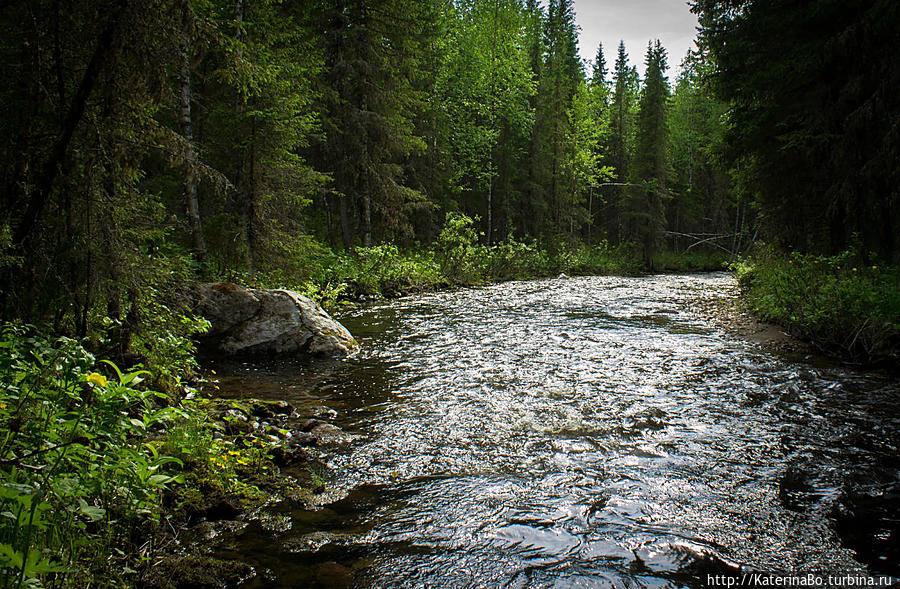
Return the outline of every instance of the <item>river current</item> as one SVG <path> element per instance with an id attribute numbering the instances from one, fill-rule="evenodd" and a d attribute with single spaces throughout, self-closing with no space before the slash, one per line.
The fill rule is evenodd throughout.
<path id="1" fill-rule="evenodd" d="M 504 283 L 481 288 L 422 295 L 360 307 L 337 315 L 363 345 L 359 356 L 340 362 L 220 367 L 225 395 L 284 399 L 298 407 L 326 406 L 338 412 L 333 422 L 353 437 L 351 442 L 330 452 L 323 478 L 327 489 L 314 509 L 284 502 L 222 542 L 218 555 L 240 558 L 262 571 L 250 586 L 469 587 L 705 587 L 706 575 L 727 571 L 812 572 L 900 575 L 900 384 L 890 375 L 857 371 L 816 360 L 782 357 L 711 326 L 693 307 L 698 299 L 733 295 L 733 277 L 717 273 L 691 276 L 593 277 Z"/>

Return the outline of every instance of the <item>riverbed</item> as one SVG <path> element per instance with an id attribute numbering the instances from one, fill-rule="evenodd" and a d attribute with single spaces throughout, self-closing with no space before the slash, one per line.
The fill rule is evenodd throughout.
<path id="1" fill-rule="evenodd" d="M 352 440 L 330 451 L 317 506 L 277 503 L 243 529 L 219 538 L 216 555 L 250 563 L 258 572 L 250 587 L 339 586 L 378 587 L 704 587 L 706 574 L 741 571 L 900 574 L 898 526 L 900 493 L 900 383 L 888 374 L 857 371 L 815 358 L 782 355 L 716 327 L 697 311 L 697 299 L 731 296 L 734 278 L 724 273 L 685 276 L 593 277 L 515 282 L 372 303 L 337 314 L 361 343 L 362 352 L 351 360 L 216 366 L 222 395 L 285 400 L 299 408 L 335 410 L 333 420 Z"/>

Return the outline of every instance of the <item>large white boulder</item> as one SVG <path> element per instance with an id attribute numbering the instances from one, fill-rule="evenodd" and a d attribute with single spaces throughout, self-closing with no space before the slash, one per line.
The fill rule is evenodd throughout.
<path id="1" fill-rule="evenodd" d="M 201 339 L 219 351 L 230 355 L 249 354 L 305 355 L 310 354 L 338 357 L 348 356 L 358 350 L 358 343 L 344 326 L 333 319 L 317 304 L 309 298 L 292 291 L 280 289 L 273 290 L 251 289 L 224 282 L 199 284 L 196 290 L 196 312 L 211 322 L 211 328 Z"/>

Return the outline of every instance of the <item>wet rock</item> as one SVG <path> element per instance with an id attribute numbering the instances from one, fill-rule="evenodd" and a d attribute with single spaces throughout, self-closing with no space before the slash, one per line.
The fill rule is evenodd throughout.
<path id="1" fill-rule="evenodd" d="M 349 437 L 340 428 L 328 423 L 323 423 L 318 425 L 307 433 L 309 433 L 315 436 L 322 442 L 334 442 L 343 441 Z"/>
<path id="2" fill-rule="evenodd" d="M 310 414 L 317 419 L 325 419 L 330 420 L 334 419 L 338 416 L 338 412 L 330 407 L 325 406 L 313 407 Z"/>
<path id="3" fill-rule="evenodd" d="M 359 538 L 351 534 L 338 532 L 320 531 L 316 531 L 302 536 L 286 539 L 284 543 L 286 550 L 293 553 L 317 553 L 322 554 L 328 552 L 330 548 L 341 552 L 350 546 L 358 545 Z"/>
<path id="4" fill-rule="evenodd" d="M 881 486 L 875 486 L 868 488 L 845 489 L 833 513 L 836 530 L 844 545 L 854 550 L 858 559 L 872 567 L 873 571 L 900 577 L 900 482 Z"/>
<path id="5" fill-rule="evenodd" d="M 319 438 L 316 436 L 308 432 L 297 432 L 292 437 L 292 446 L 303 447 L 309 447 L 316 446 L 319 442 Z"/>
<path id="6" fill-rule="evenodd" d="M 243 521 L 225 520 L 220 521 L 202 521 L 184 531 L 180 537 L 182 544 L 187 545 L 209 545 L 211 541 L 226 533 L 237 532 L 248 526 L 248 522 Z"/>
<path id="7" fill-rule="evenodd" d="M 252 425 L 246 421 L 234 421 L 226 420 L 224 423 L 225 433 L 229 436 L 239 436 L 251 433 L 253 429 Z"/>
<path id="8" fill-rule="evenodd" d="M 316 428 L 317 426 L 322 425 L 327 425 L 327 422 L 322 421 L 318 419 L 307 419 L 297 422 L 297 429 L 302 432 L 309 432 Z"/>
<path id="9" fill-rule="evenodd" d="M 226 589 L 240 586 L 255 576 L 255 571 L 250 565 L 236 561 L 228 561 L 205 556 L 190 555 L 181 557 L 168 557 L 154 565 L 146 572 L 142 581 L 142 586 L 151 589 Z"/>
<path id="10" fill-rule="evenodd" d="M 314 459 L 306 448 L 302 447 L 302 444 L 293 444 L 289 445 L 282 445 L 274 447 L 270 452 L 273 462 L 276 466 L 283 467 L 309 462 Z"/>
<path id="11" fill-rule="evenodd" d="M 330 443 L 343 443 L 351 439 L 343 430 L 330 423 L 315 419 L 309 419 L 303 421 L 298 424 L 299 431 L 294 436 L 298 443 L 313 442 L 306 445 L 320 445 Z"/>
<path id="12" fill-rule="evenodd" d="M 270 401 L 254 400 L 251 410 L 252 415 L 260 419 L 265 419 L 277 417 L 288 416 L 293 412 L 293 408 L 290 404 L 283 400 L 275 401 Z"/>
<path id="13" fill-rule="evenodd" d="M 270 425 L 265 426 L 265 432 L 268 438 L 277 441 L 281 441 L 289 439 L 292 437 L 292 433 L 288 430 L 276 426 Z"/>
<path id="14" fill-rule="evenodd" d="M 211 327 L 208 333 L 200 337 L 202 343 L 218 352 L 233 355 L 282 354 L 295 356 L 309 354 L 343 357 L 358 351 L 358 344 L 346 328 L 332 318 L 312 300 L 295 292 L 281 289 L 273 290 L 249 289 L 228 282 L 199 284 L 194 293 L 196 311 L 210 321 Z"/>
<path id="15" fill-rule="evenodd" d="M 707 547 L 680 541 L 673 542 L 663 540 L 652 542 L 644 545 L 634 551 L 635 557 L 649 570 L 655 572 L 677 572 L 699 576 L 709 575 L 723 575 L 727 576 L 740 574 L 742 569 L 739 565 L 726 560 Z"/>
<path id="16" fill-rule="evenodd" d="M 317 582 L 322 586 L 338 589 L 348 588 L 353 586 L 354 582 L 352 571 L 346 567 L 335 562 L 324 562 L 317 567 L 316 578 Z"/>
<path id="17" fill-rule="evenodd" d="M 289 531 L 292 527 L 292 520 L 289 515 L 263 512 L 260 515 L 258 519 L 259 524 L 262 529 L 270 532 L 283 533 Z"/>
<path id="18" fill-rule="evenodd" d="M 244 511 L 237 498 L 226 496 L 219 493 L 214 495 L 205 497 L 201 503 L 197 504 L 190 504 L 185 506 L 185 511 L 189 518 L 193 520 L 219 521 L 224 520 L 232 520 L 241 515 Z"/>
<path id="19" fill-rule="evenodd" d="M 223 418 L 227 420 L 235 420 L 240 421 L 247 422 L 248 420 L 247 416 L 242 412 L 236 409 L 229 409 L 224 413 Z"/>

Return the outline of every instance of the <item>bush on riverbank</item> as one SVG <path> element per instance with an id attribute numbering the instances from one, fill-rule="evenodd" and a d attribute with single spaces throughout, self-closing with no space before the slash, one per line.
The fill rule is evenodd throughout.
<path id="1" fill-rule="evenodd" d="M 236 279 L 250 286 L 285 287 L 305 293 L 329 308 L 343 298 L 357 299 L 363 296 L 382 296 L 389 297 L 452 286 L 470 286 L 495 281 L 518 280 L 554 276 L 564 273 L 568 275 L 637 275 L 649 270 L 637 250 L 630 243 L 614 247 L 604 242 L 594 245 L 547 242 L 521 242 L 511 237 L 490 246 L 480 243 L 481 236 L 475 231 L 475 220 L 458 213 L 449 213 L 441 232 L 433 246 L 402 251 L 394 244 L 385 244 L 334 254 L 320 250 L 304 264 L 294 265 L 306 268 L 304 272 L 292 276 L 279 272 L 259 275 L 255 281 L 239 275 Z M 654 262 L 655 271 L 669 272 L 715 270 L 723 269 L 728 255 L 715 250 L 683 253 L 663 252 Z"/>
<path id="2" fill-rule="evenodd" d="M 900 268 L 883 265 L 853 250 L 831 257 L 796 254 L 784 255 L 771 248 L 760 248 L 755 255 L 735 266 L 742 289 L 751 307 L 761 320 L 781 325 L 797 336 L 812 343 L 825 352 L 840 355 L 856 361 L 873 362 L 897 362 L 900 358 Z"/>
<path id="3" fill-rule="evenodd" d="M 0 587 L 66 586 L 123 586 L 132 584 L 167 535 L 193 512 L 201 511 L 211 495 L 224 498 L 241 510 L 265 502 L 280 482 L 268 441 L 247 432 L 229 436 L 229 422 L 218 417 L 242 410 L 233 402 L 200 399 L 184 400 L 149 389 L 150 373 L 139 369 L 124 373 L 111 363 L 98 360 L 73 338 L 43 336 L 33 328 L 5 325 L 0 334 L 0 498 Z"/>

